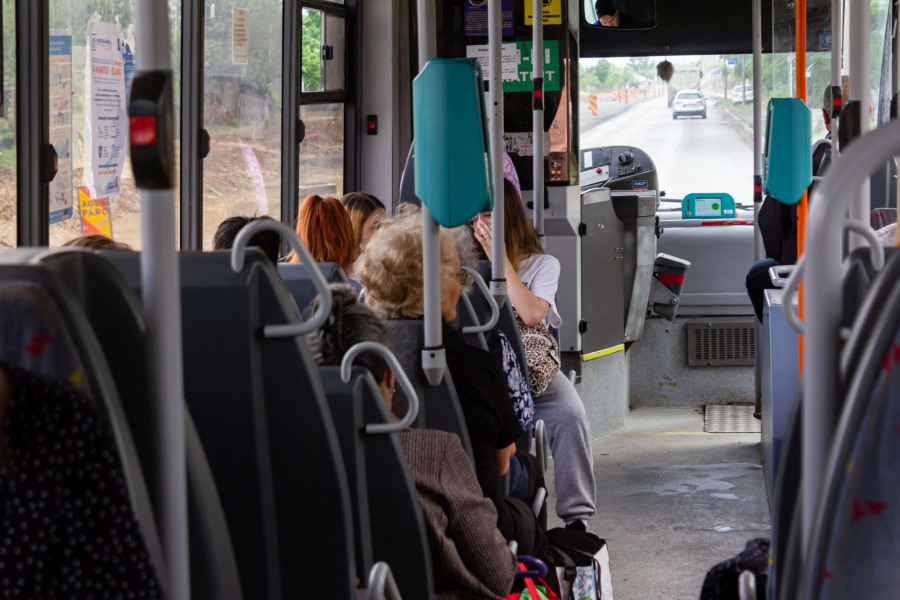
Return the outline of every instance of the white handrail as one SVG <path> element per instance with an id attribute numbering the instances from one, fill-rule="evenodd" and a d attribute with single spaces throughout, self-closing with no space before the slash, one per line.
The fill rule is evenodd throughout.
<path id="1" fill-rule="evenodd" d="M 264 327 L 264 337 L 269 338 L 291 337 L 303 335 L 318 330 L 325 322 L 331 313 L 332 299 L 328 284 L 302 240 L 292 228 L 281 222 L 270 219 L 259 219 L 244 226 L 238 234 L 234 242 L 231 254 L 231 266 L 234 273 L 239 273 L 244 269 L 246 247 L 254 235 L 263 231 L 273 231 L 282 235 L 297 254 L 310 273 L 310 277 L 320 297 L 319 307 L 313 317 L 302 323 L 286 325 L 268 325 Z"/>
<path id="2" fill-rule="evenodd" d="M 398 433 L 407 429 L 413 425 L 418 417 L 419 407 L 419 400 L 416 391 L 396 357 L 388 348 L 379 343 L 369 341 L 356 344 L 345 353 L 341 363 L 341 378 L 344 383 L 349 383 L 352 377 L 352 363 L 359 354 L 369 351 L 380 354 L 388 364 L 393 372 L 397 381 L 407 397 L 408 407 L 406 415 L 397 423 L 364 425 L 364 429 L 367 434 L 377 434 Z"/>
<path id="3" fill-rule="evenodd" d="M 370 572 L 368 583 L 368 600 L 402 600 L 402 598 L 390 568 L 388 564 L 384 562 L 379 562 L 374 564 Z"/>
<path id="4" fill-rule="evenodd" d="M 756 579 L 754 573 L 748 570 L 744 570 L 739 577 L 739 600 L 756 600 L 757 596 Z"/>
<path id="5" fill-rule="evenodd" d="M 798 292 L 799 286 L 804 276 L 804 266 L 806 255 L 804 255 L 799 260 L 784 287 L 782 305 L 785 319 L 791 327 L 801 335 L 805 335 L 805 323 L 799 318 L 799 314 L 793 310 L 793 296 Z"/>
<path id="6" fill-rule="evenodd" d="M 844 225 L 845 229 L 851 230 L 863 236 L 870 243 L 870 251 L 873 268 L 877 271 L 881 271 L 884 267 L 885 263 L 885 255 L 884 248 L 874 229 L 865 223 L 857 220 L 845 220 Z"/>
<path id="7" fill-rule="evenodd" d="M 851 203 L 856 202 L 861 187 L 871 173 L 900 152 L 900 120 L 889 122 L 864 136 L 864 141 L 857 140 L 835 159 L 824 180 L 814 191 L 807 236 L 805 312 L 807 337 L 804 347 L 804 401 L 809 405 L 804 408 L 802 433 L 804 441 L 802 505 L 804 556 L 812 527 L 838 411 L 840 383 L 839 376 L 840 330 L 843 312 L 841 297 L 842 283 L 842 243 L 844 216 Z"/>
<path id="8" fill-rule="evenodd" d="M 481 325 L 464 327 L 462 329 L 462 333 L 467 335 L 487 332 L 493 329 L 499 321 L 500 311 L 499 306 L 494 298 L 491 294 L 484 280 L 476 270 L 469 267 L 463 267 L 466 272 L 470 274 L 488 302 L 492 312 L 490 320 L 485 324 Z"/>

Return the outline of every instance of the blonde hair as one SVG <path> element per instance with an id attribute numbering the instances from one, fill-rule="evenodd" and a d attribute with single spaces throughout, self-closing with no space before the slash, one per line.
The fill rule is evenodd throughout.
<path id="1" fill-rule="evenodd" d="M 421 210 L 411 205 L 401 205 L 396 216 L 385 219 L 364 249 L 353 268 L 359 282 L 365 289 L 365 303 L 390 318 L 403 317 L 415 318 L 424 315 L 423 268 L 423 239 Z M 454 260 L 459 259 L 462 265 L 468 260 L 471 249 L 471 244 L 462 228 L 451 230 L 440 228 L 441 264 L 442 282 L 455 276 Z"/>

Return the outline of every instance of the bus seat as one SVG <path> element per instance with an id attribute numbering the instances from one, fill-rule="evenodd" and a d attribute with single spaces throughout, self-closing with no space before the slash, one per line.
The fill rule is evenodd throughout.
<path id="1" fill-rule="evenodd" d="M 283 281 L 285 286 L 290 293 L 302 314 L 318 294 L 306 266 L 300 263 L 278 263 L 277 270 Z M 349 280 L 340 266 L 335 263 L 316 263 L 320 270 L 329 284 L 338 283 L 349 284 Z"/>
<path id="2" fill-rule="evenodd" d="M 132 428 L 136 449 L 143 465 L 154 465 L 159 454 L 153 425 L 146 354 L 145 325 L 140 304 L 127 281 L 109 261 L 92 252 L 70 251 L 53 253 L 42 258 L 41 265 L 56 274 L 60 281 L 65 283 L 89 319 L 106 356 L 121 396 L 123 409 Z M 202 446 L 189 413 L 185 406 L 186 451 L 187 459 L 191 576 L 192 598 L 239 600 L 243 597 L 237 573 L 237 565 L 220 498 Z M 153 480 L 153 469 L 148 469 L 147 483 L 152 498 L 159 498 L 159 483 Z"/>
<path id="3" fill-rule="evenodd" d="M 341 453 L 348 482 L 354 521 L 354 540 L 357 575 L 361 581 L 365 581 L 373 564 L 372 543 L 370 532 L 370 515 L 366 474 L 366 458 L 361 437 L 365 437 L 363 411 L 361 393 L 353 383 L 345 384 L 340 377 L 340 367 L 319 367 L 318 370 L 341 448 Z M 358 376 L 364 369 L 356 367 L 353 373 Z"/>
<path id="4" fill-rule="evenodd" d="M 447 369 L 440 384 L 436 387 L 429 384 L 421 367 L 421 354 L 424 343 L 424 324 L 422 320 L 406 319 L 388 319 L 387 324 L 392 340 L 392 346 L 396 353 L 397 357 L 419 395 L 420 407 L 417 423 L 418 427 L 440 430 L 457 434 L 470 459 L 474 463 L 471 443 L 465 421 L 452 378 Z M 407 403 L 401 389 L 398 389 L 394 401 L 394 412 L 402 415 Z"/>
<path id="5" fill-rule="evenodd" d="M 812 119 L 811 112 L 803 100 L 796 98 L 773 99 L 769 100 L 766 133 L 764 163 L 764 173 L 765 191 L 784 204 L 797 204 L 812 182 L 812 151 L 809 141 L 812 135 Z"/>
<path id="6" fill-rule="evenodd" d="M 46 248 L 0 251 L 0 358 L 9 364 L 27 369 L 39 367 L 38 373 L 82 389 L 93 403 L 99 417 L 105 421 L 115 440 L 135 517 L 141 528 L 147 553 L 161 584 L 165 583 L 167 570 L 148 488 L 141 463 L 116 384 L 101 346 L 85 314 L 65 285 L 49 270 L 34 261 Z M 49 362 L 29 362 L 48 352 Z M 68 371 L 73 364 L 76 371 Z"/>
<path id="7" fill-rule="evenodd" d="M 340 367 L 320 367 L 319 371 L 341 442 L 343 457 L 354 457 L 347 466 L 347 472 L 356 476 L 349 478 L 356 511 L 367 518 L 370 560 L 386 563 L 390 566 L 403 597 L 429 600 L 435 597 L 429 545 L 420 502 L 398 434 L 366 434 L 362 426 L 366 424 L 386 424 L 392 422 L 377 385 L 368 371 L 361 367 L 353 367 L 351 382 L 346 384 L 340 379 Z"/>
<path id="8" fill-rule="evenodd" d="M 898 208 L 879 208 L 872 211 L 870 219 L 872 228 L 878 230 L 898 222 Z"/>
<path id="9" fill-rule="evenodd" d="M 180 252 L 185 383 L 185 397 L 218 486 L 235 550 L 242 585 L 246 596 L 273 598 L 316 597 L 354 598 L 356 573 L 349 492 L 337 437 L 320 382 L 304 340 L 293 338 L 265 339 L 262 334 L 264 325 L 297 323 L 296 308 L 270 260 L 250 249 L 242 273 L 232 272 L 229 253 Z M 138 253 L 106 253 L 135 287 L 140 288 L 140 266 Z"/>

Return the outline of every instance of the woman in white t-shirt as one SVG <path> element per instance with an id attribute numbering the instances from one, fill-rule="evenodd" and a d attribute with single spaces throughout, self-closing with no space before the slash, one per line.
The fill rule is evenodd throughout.
<path id="1" fill-rule="evenodd" d="M 557 492 L 557 514 L 571 527 L 586 528 L 588 519 L 595 513 L 595 484 L 592 459 L 590 424 L 581 399 L 569 379 L 559 371 L 544 393 L 535 399 L 535 419 L 544 420 L 555 464 Z M 536 326 L 542 322 L 549 328 L 558 329 L 563 324 L 556 307 L 556 296 L 560 273 L 560 264 L 556 258 L 545 253 L 532 225 L 525 213 L 519 193 L 510 181 L 504 180 L 504 216 L 506 255 L 505 274 L 509 299 L 525 325 Z M 474 234 L 489 259 L 492 255 L 491 213 L 482 213 L 473 221 Z"/>

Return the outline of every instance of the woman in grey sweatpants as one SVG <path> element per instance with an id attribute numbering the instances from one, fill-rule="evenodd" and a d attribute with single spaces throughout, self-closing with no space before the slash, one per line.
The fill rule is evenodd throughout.
<path id="1" fill-rule="evenodd" d="M 595 482 L 593 468 L 590 424 L 580 397 L 572 384 L 561 372 L 558 372 L 543 394 L 535 398 L 535 419 L 544 420 L 553 457 L 557 494 L 557 514 L 569 525 L 585 524 L 595 512 Z M 519 316 L 526 325 L 534 327 L 543 323 L 549 328 L 559 328 L 562 322 L 556 308 L 555 300 L 560 274 L 560 264 L 556 258 L 545 253 L 531 223 L 526 217 L 519 193 L 513 184 L 504 180 L 505 269 L 509 298 Z M 475 236 L 488 257 L 492 256 L 491 213 L 482 213 L 472 223 Z"/>

